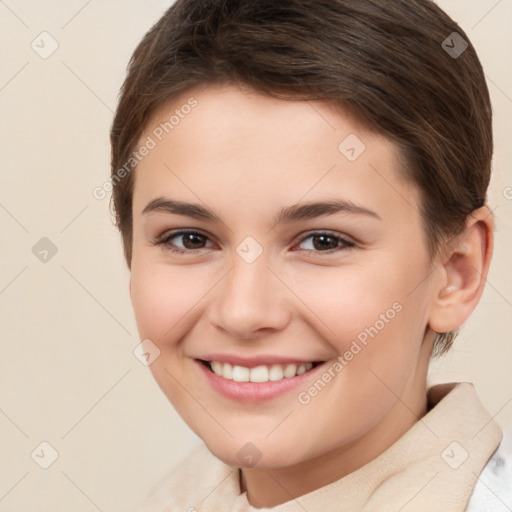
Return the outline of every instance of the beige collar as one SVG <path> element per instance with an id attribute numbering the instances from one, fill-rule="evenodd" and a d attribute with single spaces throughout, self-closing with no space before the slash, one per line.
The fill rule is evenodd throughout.
<path id="1" fill-rule="evenodd" d="M 453 383 L 433 386 L 428 392 L 429 412 L 387 450 L 363 467 L 333 483 L 273 508 L 254 508 L 248 503 L 246 493 L 240 493 L 239 469 L 230 467 L 216 458 L 202 445 L 168 477 L 155 487 L 140 512 L 187 510 L 198 512 L 322 512 L 333 510 L 351 512 L 464 512 L 481 471 L 500 443 L 503 434 L 499 426 L 481 404 L 471 383 Z"/>

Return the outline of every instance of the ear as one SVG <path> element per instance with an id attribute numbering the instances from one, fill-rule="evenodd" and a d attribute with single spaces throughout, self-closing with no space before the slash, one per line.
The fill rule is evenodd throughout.
<path id="1" fill-rule="evenodd" d="M 438 264 L 442 274 L 441 283 L 435 291 L 434 301 L 429 320 L 429 325 L 432 330 L 439 333 L 452 331 L 464 324 L 478 304 L 484 288 L 492 255 L 494 243 L 494 220 L 492 214 L 485 206 L 474 211 L 468 218 L 464 231 L 448 244 Z"/>

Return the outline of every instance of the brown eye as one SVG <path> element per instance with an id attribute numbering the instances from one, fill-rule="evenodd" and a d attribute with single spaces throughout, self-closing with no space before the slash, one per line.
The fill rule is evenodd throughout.
<path id="1" fill-rule="evenodd" d="M 194 249 L 203 248 L 199 246 L 205 243 L 204 242 L 205 237 L 197 233 L 188 233 L 181 235 L 184 247 L 188 249 Z"/>
<path id="2" fill-rule="evenodd" d="M 174 232 L 167 235 L 156 244 L 163 245 L 171 251 L 173 252 L 180 253 L 193 252 L 205 248 L 205 244 L 209 240 L 207 236 L 196 231 L 185 230 L 183 231 Z M 172 242 L 175 240 L 180 242 Z"/>
<path id="3" fill-rule="evenodd" d="M 309 252 L 328 253 L 336 251 L 337 249 L 342 250 L 351 248 L 355 246 L 354 242 L 338 235 L 330 233 L 316 232 L 317 233 L 312 233 L 301 239 L 300 245 L 304 244 L 305 241 L 308 247 L 304 247 L 301 249 Z"/>

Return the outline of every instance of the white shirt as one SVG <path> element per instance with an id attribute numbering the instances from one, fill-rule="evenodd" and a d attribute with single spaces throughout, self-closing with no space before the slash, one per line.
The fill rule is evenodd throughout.
<path id="1" fill-rule="evenodd" d="M 506 431 L 499 447 L 484 468 L 477 482 L 466 512 L 508 512 L 512 511 L 512 432 Z"/>

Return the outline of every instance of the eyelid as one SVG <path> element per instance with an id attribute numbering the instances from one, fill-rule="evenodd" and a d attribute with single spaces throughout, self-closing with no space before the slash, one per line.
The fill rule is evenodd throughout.
<path id="1" fill-rule="evenodd" d="M 172 230 L 167 230 L 160 235 L 155 238 L 155 242 L 161 241 L 178 235 L 185 234 L 196 233 L 206 237 L 211 238 L 210 235 L 197 228 L 179 228 Z"/>
<path id="2" fill-rule="evenodd" d="M 337 253 L 343 251 L 349 250 L 358 245 L 358 243 L 352 237 L 335 231 L 318 229 L 306 232 L 301 234 L 295 239 L 294 246 L 300 244 L 309 238 L 316 236 L 320 236 L 324 235 L 332 237 L 339 240 L 344 245 L 323 251 L 319 250 L 300 249 L 295 250 L 317 255 Z M 169 231 L 158 237 L 152 243 L 155 245 L 171 245 L 167 241 L 173 238 L 190 234 L 197 234 L 205 237 L 208 241 L 212 242 L 212 237 L 208 234 L 199 229 L 193 228 L 183 228 Z M 207 248 L 207 247 L 195 249 L 168 248 L 169 252 L 194 255 Z"/>
<path id="3" fill-rule="evenodd" d="M 316 236 L 320 236 L 325 235 L 339 240 L 343 244 L 344 242 L 345 246 L 339 246 L 332 249 L 327 250 L 323 251 L 303 249 L 301 250 L 311 254 L 329 254 L 336 253 L 353 248 L 358 244 L 353 238 L 347 235 L 333 231 L 329 230 L 323 230 L 312 230 L 306 233 L 300 235 L 298 242 L 294 245 L 300 244 L 309 238 Z"/>
<path id="4" fill-rule="evenodd" d="M 356 243 L 354 239 L 346 234 L 330 230 L 320 229 L 314 229 L 300 235 L 298 240 L 301 241 L 310 237 L 310 236 L 317 235 L 317 236 L 324 235 L 330 236 L 341 239 L 348 242 Z"/>
<path id="5" fill-rule="evenodd" d="M 169 240 L 180 235 L 195 234 L 201 235 L 210 241 L 212 241 L 212 237 L 208 234 L 199 229 L 193 228 L 182 228 L 165 232 L 152 241 L 154 245 L 165 244 Z M 193 250 L 189 250 L 186 252 L 194 252 Z"/>

